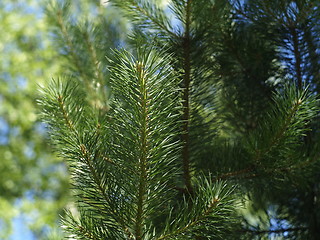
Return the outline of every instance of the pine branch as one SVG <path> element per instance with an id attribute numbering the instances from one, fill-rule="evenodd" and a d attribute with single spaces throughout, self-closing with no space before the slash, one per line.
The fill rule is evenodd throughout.
<path id="1" fill-rule="evenodd" d="M 90 122 L 90 118 L 95 118 L 92 115 L 89 117 L 86 112 L 86 105 L 80 101 L 84 101 L 79 86 L 69 79 L 66 84 L 60 81 L 54 82 L 52 86 L 45 91 L 47 95 L 41 102 L 45 110 L 46 115 L 44 116 L 51 126 L 54 126 L 55 132 L 51 132 L 53 140 L 57 141 L 60 146 L 57 147 L 69 161 L 72 172 L 72 176 L 74 181 L 74 187 L 79 191 L 78 196 L 82 202 L 91 206 L 97 211 L 97 216 L 105 214 L 102 212 L 108 213 L 108 223 L 117 223 L 118 227 L 122 228 L 123 232 L 129 236 L 131 234 L 126 227 L 126 222 L 117 212 L 113 210 L 114 203 L 114 199 L 110 199 L 110 194 L 106 191 L 109 189 L 104 180 L 109 177 L 104 174 L 109 170 L 108 165 L 113 166 L 114 172 L 118 166 L 111 160 L 106 157 L 101 156 L 99 150 L 91 151 L 90 149 L 98 148 L 100 139 L 99 126 L 95 129 L 95 125 Z M 58 119 L 52 119 L 52 112 L 57 112 L 53 115 Z M 97 165 L 102 164 L 102 170 L 99 166 Z M 67 129 L 61 123 L 62 120 Z M 85 124 L 83 119 L 89 123 Z"/>
<path id="2" fill-rule="evenodd" d="M 99 48 L 104 51 L 113 45 L 112 38 L 104 39 L 99 39 L 100 35 L 105 33 L 105 31 L 115 31 L 108 29 L 103 29 L 96 23 L 92 24 L 89 20 L 85 20 L 81 23 L 77 24 L 74 23 L 74 17 L 71 13 L 71 8 L 72 6 L 70 1 L 66 1 L 63 3 L 58 3 L 52 1 L 46 9 L 51 21 L 53 21 L 55 25 L 53 33 L 55 34 L 55 42 L 61 50 L 62 54 L 67 61 L 66 64 L 69 65 L 69 70 L 71 74 L 80 77 L 80 82 L 85 85 L 88 93 L 87 95 L 91 100 L 91 104 L 95 107 L 102 107 L 106 108 L 106 106 L 102 106 L 108 98 L 106 88 L 107 79 L 104 69 L 101 68 L 101 63 L 104 62 L 105 56 L 99 56 L 96 45 L 93 42 L 99 40 L 103 46 Z M 100 21 L 99 24 L 103 26 L 104 22 Z"/>
<path id="3" fill-rule="evenodd" d="M 69 49 L 68 53 L 69 52 L 75 65 L 77 70 L 82 78 L 86 80 L 86 75 L 83 68 L 76 51 L 76 48 L 70 35 L 66 25 L 65 26 L 64 18 L 65 18 L 70 7 L 70 3 L 65 5 L 62 9 L 58 9 L 52 12 L 56 15 L 56 21 L 60 30 L 62 35 L 62 40 L 63 38 L 66 42 L 67 49 Z M 86 86 L 89 87 L 89 85 Z"/>
<path id="4" fill-rule="evenodd" d="M 178 235 L 182 235 L 187 232 L 194 228 L 197 224 L 201 224 L 202 221 L 208 216 L 212 213 L 213 208 L 215 208 L 218 204 L 221 201 L 217 198 L 213 198 L 211 202 L 209 204 L 206 209 L 203 210 L 202 214 L 201 214 L 193 219 L 186 225 L 182 227 L 175 230 L 172 233 L 159 237 L 158 240 L 169 239 L 173 238 L 173 237 Z"/>
<path id="5" fill-rule="evenodd" d="M 71 232 L 75 232 L 76 235 L 77 235 L 78 239 L 91 240 L 98 240 L 98 238 L 94 236 L 90 230 L 88 231 L 85 227 L 81 225 L 76 222 L 71 223 L 70 221 L 64 221 L 66 222 L 64 223 L 69 225 L 69 227 L 67 227 L 61 226 L 66 230 L 64 231 Z M 73 233 L 71 236 L 70 236 L 66 238 L 74 239 L 72 238 L 76 236 L 74 234 Z M 70 227 L 71 224 L 72 227 Z"/>
<path id="6" fill-rule="evenodd" d="M 266 146 L 262 149 L 256 149 L 254 159 L 256 162 L 260 161 L 262 157 L 268 154 L 268 153 L 272 151 L 272 149 L 276 148 L 277 146 L 280 142 L 285 136 L 287 132 L 293 124 L 294 119 L 302 103 L 302 99 L 298 98 L 293 100 L 294 101 L 292 105 L 289 109 L 290 109 L 286 114 L 286 116 L 284 116 L 284 120 L 282 120 L 278 130 L 274 133 L 273 137 L 270 140 L 267 146 Z M 258 130 L 261 131 L 261 129 Z"/>
<path id="7" fill-rule="evenodd" d="M 98 159 L 92 159 L 92 156 L 95 156 L 95 154 L 89 152 L 87 148 L 86 148 L 84 144 L 80 144 L 80 148 L 83 158 L 82 158 L 87 166 L 88 166 L 90 172 L 90 176 L 93 180 L 98 191 L 98 195 L 103 196 L 101 197 L 103 198 L 98 201 L 102 201 L 112 206 L 113 204 L 113 199 L 110 199 L 106 192 L 107 187 L 106 186 L 103 182 L 103 178 L 100 173 L 95 169 L 97 168 L 95 165 L 93 161 L 95 161 Z M 116 211 L 112 211 L 112 208 L 107 207 L 109 211 L 109 214 L 114 218 L 115 222 L 119 223 L 124 233 L 130 238 L 132 234 L 128 231 L 126 222 L 118 215 Z"/>
<path id="8" fill-rule="evenodd" d="M 284 174 L 288 174 L 291 173 L 296 170 L 300 170 L 306 168 L 310 168 L 312 164 L 314 164 L 318 161 L 319 161 L 320 154 L 316 154 L 310 159 L 305 160 L 307 161 L 298 162 L 290 166 L 286 167 L 271 168 L 261 169 L 260 173 L 257 172 L 257 166 L 250 167 L 232 172 L 224 173 L 216 177 L 213 177 L 213 183 L 214 181 L 225 180 L 230 180 L 237 179 L 235 180 L 248 179 L 253 179 L 258 177 L 262 177 L 266 176 L 266 177 L 270 178 L 271 175 L 274 175 L 280 172 Z"/>
<path id="9" fill-rule="evenodd" d="M 166 201 L 171 201 L 172 194 L 169 190 L 169 182 L 173 180 L 177 173 L 176 163 L 178 143 L 173 140 L 177 133 L 177 123 L 179 104 L 177 81 L 179 76 L 175 75 L 170 66 L 171 57 L 157 53 L 153 50 L 138 48 L 137 59 L 127 52 L 116 52 L 116 61 L 112 65 L 111 85 L 114 93 L 114 100 L 111 113 L 115 123 L 109 127 L 113 128 L 114 144 L 117 148 L 112 148 L 114 159 L 127 168 L 124 173 L 127 181 L 123 198 L 130 199 L 132 205 L 128 205 L 128 213 L 132 222 L 128 222 L 128 228 L 133 230 L 134 239 L 144 239 L 147 232 L 147 227 L 152 226 L 154 217 L 161 211 Z"/>
<path id="10" fill-rule="evenodd" d="M 82 32 L 85 42 L 89 51 L 89 54 L 91 58 L 91 61 L 94 67 L 94 75 L 95 77 L 98 81 L 97 85 L 103 88 L 103 92 L 102 90 L 101 92 L 105 101 L 107 98 L 105 89 L 102 87 L 105 85 L 105 81 L 100 65 L 101 64 L 97 56 L 96 48 L 94 46 L 92 40 L 90 40 L 90 36 L 87 31 L 86 30 Z"/>
<path id="11" fill-rule="evenodd" d="M 193 189 L 191 181 L 190 164 L 190 138 L 189 134 L 190 112 L 190 107 L 189 98 L 191 78 L 191 37 L 190 33 L 191 17 L 191 0 L 187 0 L 185 4 L 186 11 L 186 15 L 185 32 L 183 39 L 183 46 L 184 56 L 183 54 L 184 59 L 183 68 L 184 66 L 183 89 L 183 97 L 182 95 L 183 103 L 183 114 L 182 118 L 183 122 L 182 121 L 183 127 L 182 125 L 183 131 L 182 136 L 183 146 L 182 153 L 183 169 L 184 173 L 183 174 L 186 187 L 188 192 L 192 193 Z"/>
<path id="12" fill-rule="evenodd" d="M 178 216 L 169 219 L 165 233 L 156 240 L 173 239 L 196 239 L 198 235 L 205 236 L 209 239 L 219 239 L 220 229 L 226 230 L 227 227 L 223 224 L 229 224 L 229 226 L 233 224 L 235 219 L 234 220 L 231 213 L 234 206 L 235 208 L 235 200 L 232 195 L 234 190 L 227 187 L 225 183 L 221 182 L 212 183 L 211 180 L 207 181 L 206 179 L 196 180 L 195 191 L 191 197 L 191 203 L 189 200 L 185 199 L 184 203 L 180 207 Z"/>
<path id="13" fill-rule="evenodd" d="M 170 28 L 169 20 L 167 18 L 160 8 L 156 4 L 156 3 L 151 1 L 131 0 L 120 1 L 118 0 L 110 0 L 114 5 L 126 11 L 126 15 L 128 16 L 130 20 L 139 24 L 144 28 L 149 30 L 150 29 L 156 29 L 162 31 L 172 38 L 176 38 L 177 36 Z"/>
<path id="14" fill-rule="evenodd" d="M 62 140 L 61 145 L 65 143 L 59 136 L 60 135 L 66 134 L 66 132 L 71 131 L 72 133 L 72 137 L 77 137 L 78 135 L 77 129 L 84 121 L 83 117 L 84 107 L 86 105 L 85 98 L 86 94 L 79 89 L 79 85 L 73 80 L 75 79 L 68 78 L 64 84 L 61 79 L 55 80 L 53 79 L 50 85 L 45 89 L 41 89 L 43 96 L 38 102 L 43 108 L 43 114 L 42 116 L 45 121 L 48 122 L 50 127 L 54 129 L 52 133 L 53 135 Z M 74 94 L 74 98 L 70 96 Z M 54 121 L 51 121 L 53 117 Z"/>
<path id="15" fill-rule="evenodd" d="M 243 25 L 253 25 L 254 40 L 245 28 L 232 27 L 239 22 L 230 16 L 229 8 L 223 0 L 210 3 L 187 0 L 171 0 L 171 9 L 185 31 L 174 30 L 167 15 L 155 1 L 137 0 L 109 0 L 116 6 L 122 9 L 143 36 L 145 45 L 139 45 L 139 33 L 133 36 L 138 46 L 131 54 L 125 51 L 116 51 L 111 66 L 112 107 L 106 116 L 96 116 L 89 103 L 87 91 L 95 91 L 96 87 L 87 81 L 93 78 L 99 86 L 105 87 L 103 60 L 94 41 L 99 41 L 95 31 L 90 32 L 96 25 L 85 24 L 80 27 L 72 22 L 69 26 L 66 20 L 69 15 L 67 7 L 53 16 L 73 69 L 85 84 L 77 86 L 73 83 L 49 88 L 43 101 L 45 115 L 58 151 L 68 160 L 72 173 L 80 215 L 80 219 L 67 218 L 65 222 L 72 237 L 82 239 L 133 239 L 137 240 L 152 239 L 226 239 L 235 220 L 234 211 L 240 198 L 220 179 L 248 179 L 268 177 L 271 181 L 281 174 L 291 177 L 302 168 L 307 168 L 318 160 L 319 154 L 305 156 L 304 151 L 298 152 L 297 148 L 304 145 L 302 139 L 309 130 L 309 123 L 318 113 L 319 107 L 315 96 L 302 89 L 306 56 L 304 52 L 306 45 L 301 45 L 303 35 L 297 18 L 293 25 L 295 30 L 288 34 L 289 19 L 299 11 L 284 1 L 279 2 L 279 11 L 263 0 L 244 2 L 253 5 L 254 12 L 244 8 Z M 261 85 L 279 69 L 275 65 L 276 49 L 279 45 L 294 53 L 288 65 L 297 73 L 298 91 L 295 86 L 280 90 L 274 97 L 274 107 L 268 112 L 259 111 L 263 116 L 260 124 L 238 141 L 238 135 L 233 135 L 232 150 L 226 147 L 220 152 L 220 139 L 215 141 L 216 126 L 209 125 L 217 118 L 212 112 L 216 107 L 211 99 L 219 87 L 215 80 L 226 83 L 231 79 L 237 80 L 233 86 L 237 93 L 247 88 L 242 80 L 247 77 L 254 81 L 259 80 Z M 250 106 L 240 103 L 241 98 L 232 98 L 237 127 L 251 117 L 251 111 L 244 115 L 236 113 L 257 105 L 249 96 L 243 97 L 250 100 Z M 273 32 L 278 26 L 262 24 L 262 20 L 274 18 L 273 22 L 285 27 L 285 40 Z M 204 170 L 209 176 L 197 179 L 195 173 L 200 172 L 202 159 L 212 166 Z M 215 43 L 219 33 L 232 43 L 223 46 Z M 255 63 L 251 69 L 250 63 L 263 58 L 269 59 L 267 68 Z M 147 41 L 156 35 L 160 44 L 149 49 Z M 266 33 L 255 35 L 258 25 L 267 27 Z M 256 43 L 262 49 L 256 57 L 251 47 Z M 282 233 L 279 229 L 266 232 L 257 230 L 255 234 Z M 219 16 L 228 20 L 228 24 L 213 21 Z M 203 20 L 207 13 L 219 13 L 215 17 Z M 210 173 L 212 169 L 222 174 L 213 179 Z M 250 36 L 242 41 L 244 45 L 238 46 L 238 42 L 245 34 Z M 205 13 L 200 14 L 203 4 L 207 4 Z M 207 53 L 203 52 L 210 44 L 214 45 Z M 106 99 L 106 92 L 93 92 L 102 95 Z M 215 11 L 222 6 L 227 8 L 222 11 Z M 268 39 L 272 34 L 277 35 L 273 40 Z M 302 18 L 307 18 L 307 13 L 303 12 Z M 207 32 L 207 26 L 214 26 Z M 200 62 L 209 59 L 205 65 Z M 216 133 L 225 138 L 224 133 Z M 258 75 L 260 68 L 264 73 Z M 172 52 L 172 56 L 163 53 Z M 219 29 L 217 36 L 214 29 Z M 158 49 L 165 44 L 166 48 Z M 295 228 L 282 229 L 289 231 Z"/>
<path id="16" fill-rule="evenodd" d="M 63 96 L 62 95 L 58 95 L 57 98 L 57 102 L 58 100 L 59 107 L 64 119 L 66 124 L 71 131 L 74 132 L 75 132 L 75 128 L 71 120 L 68 115 L 67 110 L 66 112 L 66 107 L 63 100 Z"/>
<path id="17" fill-rule="evenodd" d="M 240 151 L 248 150 L 251 154 L 251 159 L 245 168 L 221 174 L 213 179 L 250 179 L 263 176 L 266 174 L 275 174 L 279 173 L 288 174 L 294 170 L 307 166 L 317 160 L 319 154 L 315 154 L 313 158 L 303 161 L 300 160 L 300 155 L 296 154 L 297 147 L 304 143 L 300 140 L 309 132 L 309 122 L 316 117 L 316 112 L 319 107 L 316 98 L 307 89 L 303 90 L 296 89 L 294 85 L 286 88 L 285 93 L 279 92 L 275 94 L 273 107 L 270 111 L 266 113 L 266 117 L 260 122 L 260 125 L 243 140 L 244 148 Z"/>
<path id="18" fill-rule="evenodd" d="M 71 234 L 65 238 L 75 239 L 73 238 L 85 240 L 116 239 L 126 239 L 119 232 L 115 231 L 108 231 L 105 226 L 102 220 L 94 217 L 92 213 L 83 209 L 83 207 L 79 207 L 79 219 L 76 219 L 73 215 L 70 210 L 66 210 L 66 216 L 62 220 L 62 228 L 67 232 Z"/>
<path id="19" fill-rule="evenodd" d="M 278 159 L 278 164 L 280 163 L 279 158 L 291 155 L 292 151 L 295 151 L 295 147 L 302 143 L 301 139 L 309 129 L 307 123 L 316 116 L 315 110 L 318 109 L 316 98 L 306 89 L 302 90 L 295 89 L 295 85 L 290 87 L 287 87 L 285 93 L 279 92 L 274 96 L 274 106 L 269 114 L 267 114 L 265 118 L 255 132 L 253 132 L 251 136 L 249 134 L 249 143 L 254 153 L 253 157 L 255 164 L 259 163 L 260 165 L 262 159 L 267 158 L 272 158 L 274 157 Z"/>
<path id="20" fill-rule="evenodd" d="M 139 179 L 139 188 L 137 208 L 136 224 L 135 229 L 136 233 L 136 239 L 139 240 L 143 239 L 143 230 L 144 218 L 145 212 L 144 212 L 146 189 L 147 170 L 148 152 L 148 142 L 147 137 L 150 133 L 148 131 L 149 127 L 148 118 L 150 114 L 148 108 L 148 94 L 146 89 L 147 87 L 146 85 L 148 80 L 145 72 L 144 71 L 145 66 L 142 63 L 138 62 L 136 67 L 137 69 L 138 78 L 141 95 L 140 94 L 141 117 L 140 141 L 141 141 L 140 147 L 140 151 L 141 155 L 139 161 L 140 166 L 139 167 L 140 176 Z"/>

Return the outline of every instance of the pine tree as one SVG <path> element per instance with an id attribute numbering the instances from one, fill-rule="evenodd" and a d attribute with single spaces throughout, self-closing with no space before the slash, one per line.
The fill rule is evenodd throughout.
<path id="1" fill-rule="evenodd" d="M 237 1 L 171 0 L 165 8 L 159 1 L 131 0 L 112 0 L 107 3 L 108 11 L 115 11 L 131 24 L 125 50 L 120 47 L 111 52 L 107 48 L 105 30 L 112 32 L 112 24 L 106 25 L 103 11 L 98 21 L 79 24 L 71 17 L 70 4 L 50 7 L 48 13 L 55 23 L 70 64 L 69 76 L 57 79 L 44 89 L 41 101 L 44 116 L 57 150 L 68 162 L 72 176 L 72 183 L 78 211 L 68 210 L 62 225 L 72 239 L 261 239 L 276 236 L 293 239 L 317 239 L 318 212 L 312 214 L 311 221 L 304 212 L 318 209 L 316 197 L 318 193 L 317 172 L 319 160 L 317 141 L 318 137 L 316 120 L 319 109 L 317 97 L 319 57 L 318 2 L 305 0 L 287 1 Z M 297 205 L 307 185 L 306 198 Z"/>

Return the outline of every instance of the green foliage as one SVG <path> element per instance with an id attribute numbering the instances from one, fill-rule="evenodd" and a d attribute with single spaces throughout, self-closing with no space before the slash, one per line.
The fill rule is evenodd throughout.
<path id="1" fill-rule="evenodd" d="M 125 50 L 106 51 L 98 56 L 98 47 L 105 39 L 101 37 L 104 33 L 99 27 L 104 23 L 91 24 L 90 19 L 81 24 L 72 15 L 70 4 L 48 7 L 48 14 L 56 26 L 56 39 L 68 64 L 65 77 L 44 88 L 40 102 L 57 151 L 68 163 L 72 178 L 72 184 L 77 202 L 76 207 L 68 210 L 63 225 L 70 238 L 88 239 L 265 239 L 278 235 L 284 239 L 287 235 L 299 239 L 317 237 L 317 213 L 311 213 L 319 208 L 316 199 L 318 195 L 317 170 L 319 166 L 317 120 L 319 109 L 317 92 L 318 82 L 314 69 L 319 68 L 318 54 L 311 51 L 318 48 L 316 20 L 307 18 L 306 12 L 314 16 L 319 7 L 315 1 L 293 1 L 289 4 L 285 1 L 210 1 L 172 0 L 166 8 L 158 1 L 131 0 L 126 1 L 110 0 L 106 6 L 105 15 L 111 9 L 115 9 L 130 22 L 130 36 Z M 109 62 L 101 56 L 107 55 Z"/>
<path id="2" fill-rule="evenodd" d="M 234 206 L 236 206 L 235 199 L 232 195 L 234 194 L 234 189 L 230 189 L 225 182 L 218 182 L 213 184 L 211 180 L 204 179 L 200 179 L 196 184 L 197 188 L 195 192 L 196 197 L 189 200 L 184 199 L 183 203 L 178 208 L 179 216 L 171 216 L 167 224 L 165 233 L 158 239 L 221 239 L 226 236 L 226 232 L 234 230 L 235 229 L 231 229 L 237 225 L 234 224 L 235 220 L 229 217 L 233 215 Z"/>
<path id="3" fill-rule="evenodd" d="M 125 24 L 116 16 L 117 12 L 113 9 L 109 11 L 109 15 L 103 16 L 99 13 L 92 16 L 85 13 L 81 15 L 74 13 L 76 6 L 68 1 L 64 4 L 52 0 L 46 8 L 47 18 L 51 25 L 55 44 L 63 58 L 61 58 L 64 64 L 65 74 L 77 76 L 79 81 L 84 84 L 89 94 L 91 104 L 99 111 L 105 112 L 108 107 L 109 90 L 107 89 L 109 76 L 106 67 L 107 57 L 111 57 L 110 48 L 120 45 L 124 38 L 121 34 L 121 30 L 125 31 Z M 79 39 L 84 40 L 79 42 Z"/>
<path id="4" fill-rule="evenodd" d="M 170 236 L 184 237 L 188 235 L 198 235 L 202 228 L 212 234 L 220 230 L 210 219 L 224 219 L 232 209 L 230 194 L 225 186 L 221 183 L 214 185 L 206 180 L 198 185 L 197 196 L 192 204 L 186 198 L 179 212 L 173 209 L 177 193 L 173 190 L 179 174 L 178 163 L 180 144 L 176 137 L 180 133 L 178 125 L 181 109 L 179 89 L 177 85 L 180 76 L 170 67 L 171 57 L 166 55 L 161 56 L 152 49 L 147 51 L 138 49 L 137 59 L 127 52 L 118 52 L 112 68 L 111 84 L 113 92 L 112 109 L 104 119 L 95 118 L 90 111 L 90 107 L 83 102 L 83 92 L 70 80 L 64 85 L 59 81 L 55 82 L 53 86 L 46 89 L 42 103 L 44 116 L 50 124 L 53 138 L 57 144 L 56 148 L 70 163 L 76 195 L 81 202 L 79 206 L 79 222 L 69 212 L 69 217 L 64 221 L 68 231 L 81 239 L 124 239 L 134 237 L 138 239 L 159 237 L 164 240 Z M 159 213 L 164 220 L 177 214 L 173 220 L 177 224 L 176 228 L 154 225 L 159 219 Z M 194 206 L 191 212 L 186 210 Z"/>
<path id="5" fill-rule="evenodd" d="M 249 151 L 255 153 L 255 161 L 260 162 L 262 159 L 270 165 L 277 164 L 278 167 L 282 165 L 284 166 L 291 165 L 289 162 L 282 163 L 281 159 L 287 159 L 294 160 L 295 151 L 303 142 L 303 138 L 309 129 L 308 125 L 311 120 L 317 116 L 318 102 L 315 97 L 308 90 L 298 91 L 294 85 L 293 87 L 287 87 L 285 92 L 279 92 L 274 96 L 272 110 L 265 115 L 264 121 L 262 121 L 257 129 L 251 135 L 247 137 L 249 144 Z"/>

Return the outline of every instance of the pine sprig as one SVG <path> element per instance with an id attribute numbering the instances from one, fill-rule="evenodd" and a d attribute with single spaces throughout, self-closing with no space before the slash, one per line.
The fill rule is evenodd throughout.
<path id="1" fill-rule="evenodd" d="M 303 138 L 309 130 L 309 122 L 317 115 L 318 103 L 316 96 L 310 93 L 307 89 L 299 90 L 294 86 L 288 86 L 284 92 L 278 92 L 274 97 L 274 104 L 270 112 L 266 115 L 259 128 L 248 138 L 249 140 L 250 147 L 254 152 L 254 158 L 257 163 L 261 161 L 269 162 L 267 163 L 280 165 L 288 163 L 279 160 L 286 160 L 292 156 L 297 147 L 303 143 Z"/>
<path id="2" fill-rule="evenodd" d="M 108 224 L 106 227 L 104 223 L 101 219 L 97 219 L 90 211 L 86 211 L 82 208 L 79 208 L 78 217 L 74 217 L 70 210 L 66 210 L 66 216 L 62 220 L 62 227 L 66 232 L 71 233 L 66 237 L 69 239 L 81 239 L 85 240 L 116 239 L 127 239 L 121 232 L 117 231 L 117 226 L 112 227 L 112 224 Z"/>
<path id="3" fill-rule="evenodd" d="M 303 156 L 304 152 L 303 148 L 306 135 L 310 130 L 310 124 L 317 115 L 319 108 L 319 104 L 316 95 L 312 94 L 308 89 L 300 90 L 294 86 L 286 86 L 284 90 L 280 90 L 274 94 L 272 106 L 260 122 L 257 128 L 245 137 L 240 143 L 228 144 L 225 146 L 218 145 L 214 147 L 217 147 L 223 156 L 215 153 L 214 158 L 220 163 L 216 167 L 217 171 L 224 169 L 224 165 L 231 167 L 229 162 L 233 162 L 235 158 L 241 159 L 239 166 L 233 164 L 232 170 L 226 171 L 215 179 L 252 179 L 267 174 L 267 176 L 279 174 L 283 177 L 306 165 L 310 165 L 310 159 Z M 297 149 L 302 150 L 298 155 Z M 232 155 L 234 150 L 237 155 Z"/>
<path id="4" fill-rule="evenodd" d="M 116 206 L 122 206 L 122 198 L 118 199 L 114 197 L 119 188 L 113 186 L 113 181 L 106 182 L 113 177 L 109 172 L 116 172 L 118 166 L 110 160 L 103 156 L 103 147 L 100 134 L 101 130 L 93 113 L 84 110 L 88 105 L 85 107 L 84 93 L 75 82 L 70 80 L 63 84 L 60 80 L 52 83 L 52 86 L 46 89 L 41 103 L 43 106 L 44 118 L 49 124 L 53 139 L 57 144 L 56 148 L 64 158 L 68 159 L 70 168 L 72 172 L 73 186 L 80 201 L 96 213 L 96 218 L 102 219 L 105 227 L 109 224 L 116 225 L 121 229 L 125 229 L 124 222 L 128 219 L 123 219 L 123 215 L 120 216 Z"/>
<path id="5" fill-rule="evenodd" d="M 56 134 L 57 137 L 71 130 L 74 134 L 78 134 L 77 128 L 82 126 L 82 125 L 85 120 L 82 118 L 84 109 L 86 96 L 85 92 L 81 90 L 76 82 L 72 79 L 69 79 L 64 85 L 63 80 L 59 79 L 57 80 L 53 80 L 51 84 L 45 89 L 41 89 L 43 97 L 38 101 L 43 108 L 43 119 L 48 122 L 53 134 Z M 63 141 L 60 142 L 63 144 Z"/>
<path id="6" fill-rule="evenodd" d="M 73 4 L 69 1 L 59 2 L 51 1 L 46 8 L 48 19 L 52 23 L 54 27 L 52 32 L 55 39 L 55 43 L 60 50 L 60 55 L 64 61 L 65 69 L 70 75 L 77 76 L 79 82 L 85 86 L 87 94 L 91 104 L 100 112 L 105 113 L 108 109 L 109 89 L 108 91 L 109 73 L 106 67 L 107 61 L 106 56 L 109 57 L 109 49 L 117 46 L 121 42 L 120 30 L 118 18 L 110 19 L 100 16 L 96 16 L 97 22 L 92 22 L 87 14 L 78 19 L 73 15 Z M 113 26 L 117 24 L 117 31 Z"/>
<path id="7" fill-rule="evenodd" d="M 44 111 L 44 116 L 53 131 L 52 137 L 57 143 L 57 148 L 62 155 L 69 160 L 69 165 L 72 171 L 73 187 L 81 207 L 92 213 L 91 221 L 100 221 L 106 229 L 113 228 L 127 236 L 133 235 L 137 239 L 143 239 L 150 228 L 160 209 L 169 211 L 168 205 L 173 198 L 171 186 L 175 184 L 179 171 L 176 164 L 178 156 L 179 144 L 176 139 L 179 132 L 178 124 L 181 108 L 178 85 L 179 77 L 170 66 L 170 56 L 166 55 L 160 56 L 153 50 L 143 50 L 139 49 L 137 59 L 126 52 L 116 52 L 116 60 L 113 64 L 111 82 L 114 94 L 112 108 L 104 122 L 99 122 L 97 117 L 89 111 L 90 107 L 86 102 L 84 93 L 74 81 L 69 80 L 65 83 L 55 82 L 46 90 L 41 101 Z M 77 230 L 70 232 L 84 231 L 84 229 L 74 226 Z M 52 112 L 55 117 L 52 122 Z M 92 232 L 93 236 L 99 236 Z"/>
<path id="8" fill-rule="evenodd" d="M 158 5 L 157 1 L 135 0 L 111 0 L 109 2 L 124 11 L 124 15 L 128 17 L 131 21 L 137 24 L 143 29 L 152 34 L 152 30 L 156 30 L 156 32 L 161 33 L 162 37 L 167 35 L 171 37 L 175 37 L 176 35 L 173 30 L 171 24 L 170 20 L 167 15 L 162 8 Z"/>
<path id="9" fill-rule="evenodd" d="M 177 133 L 177 122 L 180 107 L 178 99 L 179 95 L 177 85 L 178 77 L 170 66 L 170 56 L 158 56 L 154 50 L 145 50 L 139 49 L 137 58 L 126 52 L 117 52 L 117 61 L 113 62 L 111 82 L 114 94 L 114 100 L 112 114 L 113 122 L 112 127 L 114 131 L 112 135 L 114 139 L 113 159 L 126 166 L 126 178 L 131 180 L 126 189 L 130 191 L 128 196 L 133 202 L 135 206 L 129 213 L 134 220 L 130 229 L 134 229 L 135 239 L 142 239 L 146 232 L 146 227 L 152 223 L 152 216 L 156 216 L 159 209 L 164 206 L 166 201 L 170 201 L 170 191 L 169 184 L 178 174 L 175 164 L 177 153 L 178 144 L 174 139 Z"/>
<path id="10" fill-rule="evenodd" d="M 221 181 L 213 183 L 210 178 L 201 178 L 194 183 L 196 189 L 194 193 L 195 197 L 191 197 L 191 200 L 186 198 L 180 207 L 178 216 L 172 216 L 168 221 L 164 234 L 158 238 L 158 240 L 169 239 L 194 239 L 198 237 L 205 237 L 208 239 L 220 239 L 222 231 L 225 235 L 228 223 L 230 227 L 236 220 L 232 217 L 236 204 L 234 192 L 234 188 L 228 187 L 226 183 Z"/>

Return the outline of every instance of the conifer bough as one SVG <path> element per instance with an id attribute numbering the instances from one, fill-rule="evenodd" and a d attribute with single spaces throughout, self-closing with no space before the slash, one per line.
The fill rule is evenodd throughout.
<path id="1" fill-rule="evenodd" d="M 170 66 L 171 56 L 160 54 L 153 49 L 144 51 L 140 48 L 136 57 L 125 51 L 116 52 L 116 58 L 111 69 L 111 86 L 113 93 L 111 109 L 103 119 L 94 118 L 89 104 L 85 102 L 84 93 L 74 79 L 56 80 L 45 92 L 42 102 L 45 116 L 51 129 L 51 133 L 57 149 L 68 161 L 71 168 L 73 186 L 76 193 L 79 213 L 78 220 L 69 212 L 64 222 L 65 229 L 77 239 L 184 239 L 199 236 L 204 232 L 212 237 L 219 235 L 223 228 L 223 223 L 231 220 L 234 199 L 230 196 L 232 191 L 224 182 L 211 183 L 210 177 L 203 177 L 195 183 L 195 193 L 191 195 L 184 195 L 178 204 L 179 192 L 174 190 L 181 173 L 179 163 L 181 144 L 179 140 L 181 112 L 182 108 L 179 85 L 180 76 Z"/>
<path id="2" fill-rule="evenodd" d="M 108 6 L 116 7 L 135 26 L 126 50 L 107 51 L 109 62 L 107 67 L 104 57 L 99 60 L 99 43 L 95 42 L 105 33 L 98 28 L 91 29 L 89 24 L 68 26 L 68 5 L 56 10 L 57 14 L 50 15 L 55 21 L 62 40 L 63 49 L 71 52 L 66 57 L 72 66 L 72 76 L 52 81 L 51 85 L 43 89 L 42 105 L 44 118 L 48 125 L 56 149 L 69 164 L 76 201 L 77 211 L 67 210 L 62 224 L 69 237 L 75 239 L 130 239 L 134 240 L 179 239 L 252 239 L 263 234 L 285 234 L 273 226 L 272 211 L 278 206 L 284 206 L 284 210 L 276 216 L 292 224 L 286 229 L 301 239 L 315 232 L 314 221 L 309 228 L 297 221 L 288 204 L 275 192 L 280 191 L 286 201 L 295 201 L 291 194 L 298 191 L 288 186 L 305 184 L 304 174 L 312 174 L 319 160 L 318 145 L 311 140 L 318 135 L 309 129 L 317 127 L 314 122 L 319 110 L 318 96 L 302 84 L 302 68 L 306 66 L 305 73 L 308 79 L 313 79 L 311 63 L 301 64 L 309 58 L 311 53 L 297 54 L 302 38 L 295 38 L 293 53 L 295 61 L 280 53 L 286 43 L 290 51 L 290 37 L 284 28 L 268 28 L 266 33 L 260 18 L 268 17 L 273 6 L 261 1 L 210 1 L 172 0 L 169 4 L 170 11 L 180 23 L 176 27 L 156 1 L 132 0 L 121 1 L 110 0 Z M 278 16 L 297 14 L 299 9 L 280 1 L 276 1 L 286 13 Z M 295 67 L 298 79 L 283 69 L 283 65 Z M 302 51 L 313 44 L 311 38 L 318 30 L 314 29 Z M 269 80 L 281 77 L 281 85 Z M 111 88 L 111 97 L 105 91 Z M 277 18 L 275 25 L 283 23 Z M 258 17 L 251 14 L 255 11 L 259 13 Z M 298 231 L 308 229 L 308 234 Z M 286 32 L 282 35 L 278 33 L 282 29 Z M 240 208 L 240 202 L 245 208 Z"/>

